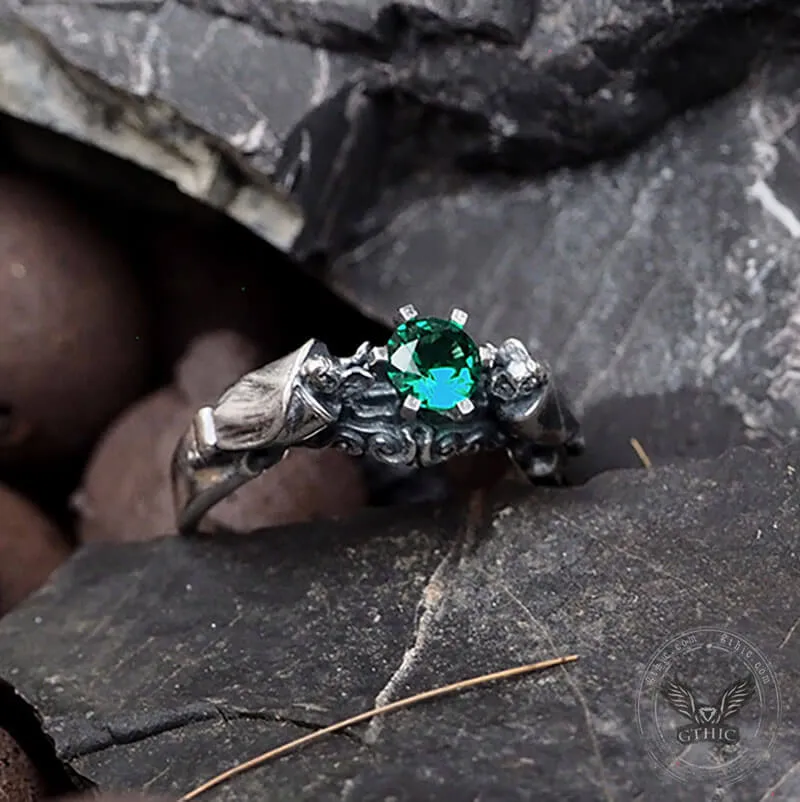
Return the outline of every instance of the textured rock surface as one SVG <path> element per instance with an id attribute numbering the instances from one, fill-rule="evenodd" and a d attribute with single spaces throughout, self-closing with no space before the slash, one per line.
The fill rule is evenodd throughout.
<path id="1" fill-rule="evenodd" d="M 436 159 L 536 170 L 616 152 L 644 137 L 677 111 L 737 85 L 760 54 L 775 52 L 791 39 L 797 20 L 794 10 L 781 0 L 680 0 L 659 4 L 604 0 L 543 1 L 534 15 L 532 4 L 519 0 L 454 2 L 411 0 L 388 2 L 273 0 L 263 3 L 209 0 L 53 4 L 45 0 L 4 0 L 0 7 L 0 108 L 123 155 L 173 180 L 186 192 L 221 208 L 278 246 L 299 254 L 338 247 L 348 226 L 368 202 L 383 166 L 395 177 L 412 163 Z"/>
<path id="2" fill-rule="evenodd" d="M 740 447 L 721 459 L 609 474 L 573 491 L 518 492 L 507 486 L 491 500 L 477 495 L 465 506 L 363 516 L 358 522 L 292 527 L 246 538 L 164 539 L 148 543 L 84 549 L 40 595 L 0 623 L 0 672 L 35 704 L 61 758 L 105 789 L 143 789 L 175 796 L 245 757 L 385 700 L 467 676 L 556 654 L 579 653 L 581 660 L 570 668 L 417 707 L 328 740 L 237 779 L 206 797 L 219 800 L 338 798 L 453 799 L 621 800 L 646 799 L 794 800 L 800 793 L 798 764 L 800 660 L 795 589 L 798 579 L 798 448 L 767 453 Z M 661 642 L 688 629 L 711 622 L 750 638 L 769 656 L 783 696 L 784 720 L 768 761 L 740 783 L 715 796 L 713 787 L 665 780 L 648 760 L 636 725 L 634 701 L 646 664 Z"/>

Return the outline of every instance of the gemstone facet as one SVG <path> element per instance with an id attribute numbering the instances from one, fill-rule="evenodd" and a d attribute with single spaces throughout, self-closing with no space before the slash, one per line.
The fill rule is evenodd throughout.
<path id="1" fill-rule="evenodd" d="M 388 362 L 387 375 L 394 387 L 403 395 L 410 395 L 419 400 L 421 409 L 441 411 L 450 410 L 472 395 L 477 385 L 481 366 L 479 350 L 475 343 L 456 322 L 435 318 L 423 318 L 415 317 L 399 325 L 387 343 Z"/>

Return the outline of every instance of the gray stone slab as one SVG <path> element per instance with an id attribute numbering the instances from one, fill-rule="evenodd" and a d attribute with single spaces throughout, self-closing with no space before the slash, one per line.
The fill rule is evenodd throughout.
<path id="1" fill-rule="evenodd" d="M 325 0 L 318 2 L 303 0 L 278 0 L 262 3 L 251 0 L 236 0 L 225 2 L 218 0 L 186 0 L 187 5 L 215 14 L 236 18 L 270 34 L 300 39 L 340 49 L 391 52 L 407 28 L 417 29 L 431 35 L 446 35 L 470 34 L 505 43 L 522 43 L 529 31 L 534 15 L 534 4 L 520 0 L 469 0 L 465 2 L 450 0 L 402 0 L 398 2 L 370 2 L 366 0 Z"/>
<path id="2" fill-rule="evenodd" d="M 34 705 L 60 759 L 100 787 L 180 795 L 210 775 L 281 742 L 380 703 L 459 678 L 559 654 L 578 653 L 581 661 L 566 668 L 427 704 L 354 729 L 222 785 L 208 799 L 425 799 L 614 800 L 647 799 L 794 800 L 800 793 L 798 695 L 800 687 L 800 641 L 798 637 L 798 448 L 768 452 L 739 447 L 720 459 L 602 475 L 581 488 L 565 491 L 503 486 L 492 499 L 478 494 L 467 505 L 365 515 L 352 522 L 291 527 L 238 538 L 165 539 L 143 544 L 83 549 L 32 601 L 0 622 L 0 674 Z M 715 792 L 716 780 L 670 780 L 650 759 L 637 723 L 636 700 L 649 662 L 669 638 L 700 626 L 720 627 L 752 642 L 774 671 L 784 713 L 768 758 L 736 784 Z M 709 674 L 707 653 L 698 664 L 679 664 L 701 696 L 712 696 L 743 671 L 734 659 Z M 764 704 L 740 712 L 742 732 L 776 713 L 765 684 Z"/>
<path id="3" fill-rule="evenodd" d="M 477 0 L 467 3 L 421 0 L 390 3 L 290 0 L 179 3 L 174 0 L 115 0 L 55 3 L 39 0 L 4 0 L 0 5 L 0 110 L 98 146 L 163 175 L 188 194 L 216 206 L 298 260 L 339 251 L 383 184 L 432 164 L 439 173 L 453 163 L 534 172 L 623 152 L 663 125 L 671 116 L 740 84 L 760 57 L 773 54 L 796 38 L 797 14 L 780 0 L 676 1 L 662 4 L 577 0 L 565 3 Z"/>

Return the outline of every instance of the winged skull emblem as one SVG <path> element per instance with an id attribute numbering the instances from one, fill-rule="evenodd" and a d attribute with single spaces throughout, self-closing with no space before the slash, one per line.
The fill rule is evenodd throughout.
<path id="1" fill-rule="evenodd" d="M 661 694 L 671 708 L 697 725 L 704 726 L 720 724 L 738 713 L 754 694 L 756 689 L 756 681 L 751 673 L 737 680 L 725 689 L 713 705 L 700 702 L 691 687 L 684 683 L 677 676 L 665 679 L 660 688 Z"/>

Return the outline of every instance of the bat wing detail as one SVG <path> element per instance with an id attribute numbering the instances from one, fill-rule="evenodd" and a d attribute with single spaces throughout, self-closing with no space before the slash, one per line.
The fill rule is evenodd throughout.
<path id="1" fill-rule="evenodd" d="M 676 677 L 665 679 L 660 687 L 661 694 L 672 709 L 688 719 L 692 721 L 696 721 L 697 702 L 691 688 Z"/>
<path id="2" fill-rule="evenodd" d="M 717 703 L 717 708 L 720 714 L 720 720 L 723 721 L 739 712 L 755 692 L 756 688 L 755 680 L 752 674 L 747 674 L 746 676 L 735 681 L 723 691 Z"/>

